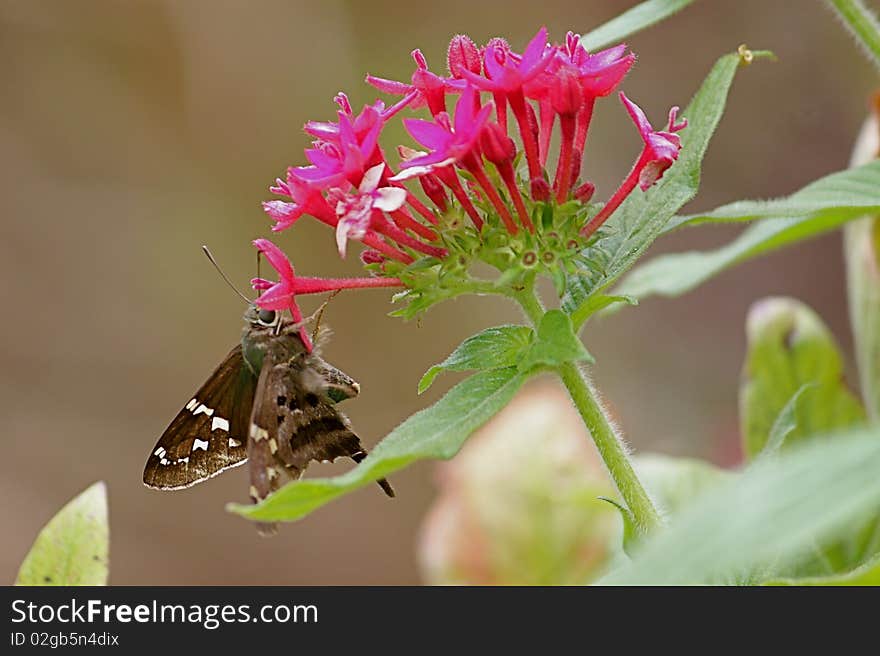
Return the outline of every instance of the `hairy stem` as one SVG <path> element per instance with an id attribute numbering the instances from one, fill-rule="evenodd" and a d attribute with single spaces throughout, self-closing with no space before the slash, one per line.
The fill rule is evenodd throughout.
<path id="1" fill-rule="evenodd" d="M 626 448 L 613 427 L 596 397 L 595 392 L 576 363 L 569 362 L 558 368 L 558 374 L 562 380 L 592 437 L 598 451 L 606 466 L 640 533 L 647 534 L 662 525 L 662 519 L 638 477 L 629 459 Z M 526 288 L 513 294 L 514 299 L 519 303 L 536 328 L 545 312 L 530 283 Z"/>
<path id="2" fill-rule="evenodd" d="M 833 7 L 847 27 L 861 44 L 876 66 L 880 67 L 880 24 L 876 18 L 861 0 L 825 0 L 829 5 Z"/>

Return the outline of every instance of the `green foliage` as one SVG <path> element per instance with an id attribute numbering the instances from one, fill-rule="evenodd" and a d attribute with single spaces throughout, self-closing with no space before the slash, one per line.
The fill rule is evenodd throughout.
<path id="1" fill-rule="evenodd" d="M 776 449 L 783 438 L 788 445 L 811 436 L 864 422 L 864 413 L 858 401 L 843 383 L 842 359 L 830 331 L 813 311 L 793 299 L 771 298 L 756 303 L 750 312 L 747 323 L 748 352 L 740 394 L 740 405 L 744 452 L 751 459 L 764 450 L 770 439 Z M 785 410 L 788 405 L 793 417 L 785 419 Z"/>
<path id="2" fill-rule="evenodd" d="M 288 521 L 298 519 L 341 495 L 371 483 L 420 459 L 448 459 L 457 453 L 469 435 L 492 417 L 510 401 L 525 379 L 515 366 L 476 373 L 456 386 L 434 405 L 411 416 L 377 445 L 368 457 L 346 474 L 334 477 L 293 481 L 260 503 L 252 506 L 248 505 L 230 504 L 227 509 L 250 519 L 272 521 Z"/>
<path id="3" fill-rule="evenodd" d="M 688 119 L 688 127 L 681 132 L 682 148 L 679 160 L 668 169 L 656 185 L 645 192 L 636 192 L 630 195 L 607 222 L 607 235 L 585 251 L 585 258 L 602 262 L 598 271 L 580 271 L 570 276 L 567 282 L 563 305 L 570 314 L 584 315 L 580 309 L 593 295 L 607 287 L 632 266 L 653 241 L 657 238 L 677 211 L 696 194 L 699 185 L 701 164 L 708 145 L 724 110 L 728 93 L 741 61 L 740 54 L 728 54 L 719 59 L 682 115 Z M 753 53 L 758 56 L 766 53 Z"/>
<path id="4" fill-rule="evenodd" d="M 850 32 L 857 40 L 862 49 L 876 66 L 880 68 L 880 23 L 872 11 L 867 8 L 861 0 L 825 0 L 829 5 L 835 9 L 844 24 Z"/>
<path id="5" fill-rule="evenodd" d="M 760 455 L 767 456 L 777 453 L 783 445 L 788 437 L 797 427 L 797 412 L 798 404 L 804 392 L 814 386 L 812 383 L 805 383 L 795 392 L 782 409 L 771 427 L 765 444 L 762 449 Z"/>
<path id="6" fill-rule="evenodd" d="M 835 574 L 830 576 L 778 579 L 765 582 L 764 585 L 779 586 L 880 586 L 880 555 L 851 571 L 840 574 Z"/>
<path id="7" fill-rule="evenodd" d="M 20 567 L 15 585 L 37 586 L 54 585 L 106 585 L 108 577 L 109 534 L 106 489 L 104 482 L 99 482 L 92 485 L 62 508 L 42 529 Z"/>
<path id="8" fill-rule="evenodd" d="M 537 337 L 531 347 L 524 355 L 519 364 L 519 371 L 527 372 L 537 367 L 557 367 L 567 362 L 576 362 L 583 361 L 592 363 L 594 360 L 575 333 L 570 317 L 560 310 L 550 310 L 542 318 L 538 326 Z"/>
<path id="9" fill-rule="evenodd" d="M 633 458 L 634 465 L 641 479 L 659 505 L 667 515 L 676 515 L 704 493 L 729 478 L 732 474 L 704 461 L 691 458 L 681 458 L 655 454 L 640 454 Z"/>
<path id="10" fill-rule="evenodd" d="M 847 284 L 850 319 L 854 338 L 856 359 L 858 367 L 862 397 L 872 421 L 880 421 L 880 257 L 880 223 L 877 218 L 868 217 L 847 225 L 844 236 L 844 249 L 847 266 Z"/>
<path id="11" fill-rule="evenodd" d="M 592 52 L 608 46 L 615 45 L 629 36 L 669 17 L 693 3 L 696 0 L 648 0 L 635 6 L 588 33 L 582 37 L 582 44 L 587 50 Z"/>
<path id="12" fill-rule="evenodd" d="M 869 211 L 880 210 L 880 161 L 863 166 L 835 173 L 814 182 L 788 197 L 770 201 L 741 201 L 723 206 L 705 214 L 679 217 L 670 222 L 667 232 L 685 225 L 747 221 L 758 221 L 725 246 L 710 251 L 669 254 L 652 259 L 631 272 L 616 289 L 616 293 L 627 294 L 640 299 L 655 295 L 673 297 L 686 293 L 732 266 L 769 252 L 831 231 Z"/>
<path id="13" fill-rule="evenodd" d="M 875 511 L 880 501 L 880 431 L 862 431 L 829 435 L 785 451 L 775 458 L 760 459 L 744 472 L 708 491 L 672 519 L 668 528 L 657 533 L 642 546 L 634 559 L 609 575 L 601 582 L 611 584 L 657 584 L 754 583 L 778 579 L 780 567 L 808 556 L 816 543 L 847 534 L 853 522 Z"/>
<path id="14" fill-rule="evenodd" d="M 488 370 L 516 366 L 534 339 L 534 330 L 525 326 L 506 325 L 486 329 L 466 339 L 442 362 L 431 367 L 423 376 L 418 385 L 418 390 L 420 394 L 429 388 L 438 375 L 443 371 Z"/>

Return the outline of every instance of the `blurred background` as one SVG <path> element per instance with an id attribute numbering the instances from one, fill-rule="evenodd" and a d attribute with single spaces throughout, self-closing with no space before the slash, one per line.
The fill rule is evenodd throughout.
<path id="1" fill-rule="evenodd" d="M 207 242 L 239 288 L 255 273 L 251 239 L 270 234 L 259 203 L 270 196 L 265 188 L 290 164 L 302 163 L 303 122 L 334 117 L 333 94 L 344 89 L 358 108 L 376 96 L 362 81 L 366 73 L 407 80 L 414 66 L 408 52 L 419 46 L 439 72 L 450 36 L 465 31 L 479 43 L 502 34 L 519 50 L 543 23 L 558 40 L 570 29 L 584 33 L 634 3 L 617 0 L 388 2 L 196 1 L 1 0 L 0 5 L 0 294 L 5 316 L 0 351 L 0 416 L 2 420 L 0 582 L 10 582 L 38 530 L 61 505 L 96 479 L 108 481 L 111 518 L 111 584 L 419 584 L 416 554 L 419 526 L 435 495 L 434 463 L 418 464 L 392 477 L 399 497 L 391 502 L 371 486 L 341 499 L 265 541 L 243 520 L 223 511 L 226 501 L 246 499 L 246 469 L 238 469 L 184 492 L 164 493 L 144 489 L 140 477 L 147 454 L 167 424 L 238 338 L 243 307 L 207 263 L 198 246 Z M 776 51 L 780 62 L 757 64 L 737 77 L 725 117 L 706 157 L 701 194 L 689 210 L 707 209 L 730 200 L 785 195 L 818 176 L 844 167 L 875 82 L 874 73 L 821 2 L 703 0 L 676 17 L 629 40 L 640 59 L 623 86 L 658 124 L 671 104 L 685 105 L 716 58 L 743 43 Z M 816 308 L 850 354 L 839 234 L 834 234 L 733 270 L 681 299 L 652 301 L 591 325 L 584 338 L 600 362 L 593 373 L 612 412 L 635 450 L 704 457 L 724 466 L 739 462 L 737 387 L 744 350 L 743 324 L 748 305 L 766 294 L 792 294 Z M 362 383 L 362 395 L 344 407 L 367 445 L 372 445 L 408 415 L 436 400 L 457 378 L 445 375 L 423 398 L 416 395 L 418 377 L 464 338 L 486 326 L 520 320 L 515 309 L 500 301 L 466 297 L 431 310 L 419 324 L 389 318 L 389 295 L 381 290 L 337 296 L 324 317 L 336 334 L 324 355 Z M 638 138 L 617 101 L 600 102 L 588 143 L 587 170 L 604 198 L 625 174 L 639 148 Z M 300 271 L 312 275 L 357 275 L 357 257 L 339 261 L 329 229 L 305 219 L 277 239 Z M 656 244 L 651 253 L 722 245 L 736 234 L 735 227 L 680 232 Z M 342 470 L 336 465 L 310 469 L 311 476 Z"/>

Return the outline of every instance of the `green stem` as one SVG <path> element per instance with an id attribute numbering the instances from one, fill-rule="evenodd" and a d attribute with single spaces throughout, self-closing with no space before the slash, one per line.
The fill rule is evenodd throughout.
<path id="1" fill-rule="evenodd" d="M 661 518 L 635 472 L 629 459 L 626 448 L 600 405 L 592 388 L 580 368 L 575 363 L 569 362 L 558 368 L 558 372 L 593 439 L 613 481 L 631 514 L 637 529 L 641 534 L 647 534 L 662 524 Z M 544 307 L 534 292 L 533 284 L 531 280 L 525 288 L 512 294 L 513 298 L 519 303 L 532 323 L 537 327 L 545 313 Z"/>
<path id="2" fill-rule="evenodd" d="M 861 0 L 826 0 L 827 3 L 833 7 L 851 32 L 862 45 L 873 61 L 876 66 L 880 67 L 880 24 L 877 19 Z"/>
<path id="3" fill-rule="evenodd" d="M 559 374 L 591 435 L 604 462 L 640 533 L 646 534 L 663 524 L 659 514 L 637 476 L 628 457 L 626 449 L 596 398 L 594 391 L 576 364 L 569 362 L 560 367 Z"/>

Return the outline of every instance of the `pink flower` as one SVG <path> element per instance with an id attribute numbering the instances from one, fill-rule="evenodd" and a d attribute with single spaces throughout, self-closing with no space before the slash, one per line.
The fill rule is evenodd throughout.
<path id="1" fill-rule="evenodd" d="M 353 123 L 351 116 L 342 111 L 338 112 L 339 120 L 337 126 L 338 133 L 334 140 L 317 140 L 314 148 L 304 150 L 312 166 L 294 168 L 294 174 L 301 179 L 321 188 L 338 186 L 345 181 L 355 184 L 359 183 L 365 170 L 372 162 L 378 146 L 378 136 L 384 124 L 382 117 L 375 109 L 368 106 Z M 322 133 L 329 134 L 331 124 L 318 124 Z M 314 123 L 310 129 L 316 130 Z"/>
<path id="2" fill-rule="evenodd" d="M 253 244 L 267 259 L 279 275 L 279 282 L 274 282 L 260 278 L 254 278 L 251 282 L 253 289 L 264 292 L 253 302 L 263 309 L 279 311 L 289 310 L 294 322 L 302 324 L 299 330 L 300 337 L 308 350 L 312 350 L 312 343 L 306 331 L 302 313 L 296 301 L 296 296 L 302 294 L 311 294 L 332 292 L 347 289 L 390 287 L 402 287 L 402 282 L 397 278 L 327 278 L 297 277 L 287 257 L 274 243 L 266 239 L 255 239 Z"/>
<path id="3" fill-rule="evenodd" d="M 674 133 L 684 129 L 687 125 L 686 119 L 676 124 L 678 107 L 673 107 L 670 111 L 666 131 L 655 131 L 640 108 L 621 92 L 620 98 L 636 125 L 645 145 L 638 159 L 625 179 L 605 205 L 580 232 L 587 237 L 593 234 L 621 204 L 637 185 L 645 191 L 660 179 L 665 171 L 677 160 L 681 145 L 680 137 Z"/>
<path id="4" fill-rule="evenodd" d="M 510 92 L 519 89 L 526 83 L 541 73 L 548 65 L 552 59 L 556 50 L 555 46 L 548 47 L 548 35 L 546 27 L 542 27 L 529 43 L 521 56 L 514 54 L 503 41 L 495 40 L 486 46 L 483 55 L 483 60 L 486 77 L 482 77 L 467 69 L 461 69 L 462 76 L 480 89 L 490 91 Z"/>
<path id="5" fill-rule="evenodd" d="M 415 157 L 402 163 L 400 167 L 413 170 L 402 173 L 391 180 L 406 179 L 459 161 L 474 149 L 483 127 L 492 109 L 492 104 L 485 105 L 477 110 L 477 93 L 474 87 L 467 85 L 456 105 L 454 126 L 446 113 L 442 112 L 436 116 L 434 122 L 421 119 L 405 119 L 404 124 L 409 133 L 420 143 L 432 151 L 426 155 Z"/>
<path id="6" fill-rule="evenodd" d="M 627 47 L 625 43 L 591 55 L 580 44 L 580 37 L 571 32 L 567 35 L 565 52 L 567 58 L 576 68 L 585 94 L 595 97 L 603 97 L 609 95 L 622 80 L 635 62 L 635 55 L 631 53 L 625 54 Z"/>
<path id="7" fill-rule="evenodd" d="M 394 95 L 401 95 L 409 106 L 416 109 L 427 105 L 433 115 L 446 110 L 445 97 L 446 93 L 461 91 L 465 85 L 463 81 L 456 79 L 438 76 L 429 70 L 426 59 L 419 49 L 414 49 L 411 54 L 416 63 L 417 67 L 411 79 L 411 84 L 381 78 L 370 75 L 366 75 L 366 81 L 380 91 Z"/>
<path id="8" fill-rule="evenodd" d="M 362 239 L 370 228 L 374 212 L 392 212 L 399 209 L 406 203 L 407 191 L 400 187 L 378 187 L 384 173 L 385 165 L 380 164 L 367 170 L 364 175 L 355 195 L 338 193 L 337 197 L 336 212 L 339 219 L 336 229 L 336 240 L 340 256 L 345 258 L 347 239 Z"/>
<path id="9" fill-rule="evenodd" d="M 645 145 L 640 161 L 641 167 L 639 174 L 639 186 L 644 191 L 651 187 L 677 159 L 681 146 L 681 141 L 678 135 L 674 134 L 687 126 L 686 118 L 676 125 L 676 119 L 679 108 L 674 106 L 670 111 L 666 131 L 655 131 L 649 122 L 641 108 L 627 98 L 624 93 L 620 91 L 620 97 L 628 112 L 635 123 Z"/>
<path id="10" fill-rule="evenodd" d="M 265 211 L 276 223 L 271 229 L 276 232 L 286 229 L 293 225 L 303 214 L 322 215 L 328 207 L 319 189 L 313 185 L 296 177 L 293 173 L 293 169 L 289 167 L 286 182 L 276 178 L 276 185 L 269 187 L 269 192 L 289 197 L 294 202 L 289 202 L 277 200 L 264 201 L 262 205 Z"/>

